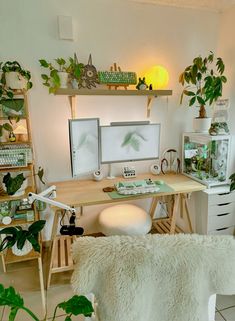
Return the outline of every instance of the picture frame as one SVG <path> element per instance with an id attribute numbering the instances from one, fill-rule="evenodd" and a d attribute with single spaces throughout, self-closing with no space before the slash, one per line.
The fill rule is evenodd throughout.
<path id="1" fill-rule="evenodd" d="M 99 118 L 85 118 L 83 119 L 73 119 L 69 120 L 69 129 L 70 149 L 71 165 L 72 177 L 79 177 L 83 175 L 90 174 L 100 169 L 100 148 L 99 125 Z"/>

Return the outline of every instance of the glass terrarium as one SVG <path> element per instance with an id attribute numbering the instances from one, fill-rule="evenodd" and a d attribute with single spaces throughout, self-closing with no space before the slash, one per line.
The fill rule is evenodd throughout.
<path id="1" fill-rule="evenodd" d="M 183 136 L 183 166 L 182 170 L 184 174 L 204 184 L 208 187 L 224 184 L 226 184 L 228 179 L 228 164 L 230 144 L 230 136 L 226 135 L 212 136 L 208 134 L 194 133 L 184 133 Z"/>

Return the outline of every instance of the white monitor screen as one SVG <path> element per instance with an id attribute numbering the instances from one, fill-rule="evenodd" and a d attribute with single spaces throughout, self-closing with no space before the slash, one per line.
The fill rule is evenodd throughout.
<path id="1" fill-rule="evenodd" d="M 155 159 L 159 157 L 160 133 L 160 124 L 146 124 L 142 125 L 134 124 L 129 125 L 111 126 L 104 126 L 100 127 L 101 143 L 101 163 L 108 163 L 128 161 Z"/>

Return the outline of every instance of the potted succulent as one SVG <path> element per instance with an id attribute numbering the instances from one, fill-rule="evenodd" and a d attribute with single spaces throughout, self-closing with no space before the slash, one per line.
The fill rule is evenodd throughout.
<path id="1" fill-rule="evenodd" d="M 5 186 L 6 193 L 10 196 L 22 196 L 25 192 L 26 187 L 27 189 L 27 178 L 29 177 L 25 177 L 23 173 L 15 174 L 17 175 L 13 176 L 8 172 L 3 178 L 3 183 Z M 44 171 L 43 168 L 39 167 L 38 172 L 34 175 L 37 176 L 38 176 L 40 180 L 44 185 L 45 183 L 43 180 Z"/>
<path id="2" fill-rule="evenodd" d="M 194 119 L 194 123 L 195 131 L 200 132 L 208 132 L 211 124 L 211 118 L 207 118 L 205 106 L 207 105 L 212 105 L 218 98 L 222 96 L 223 85 L 227 80 L 224 75 L 225 66 L 223 60 L 220 58 L 215 58 L 212 51 L 207 57 L 203 58 L 200 56 L 194 58 L 193 63 L 184 69 L 179 78 L 179 82 L 185 87 L 181 95 L 180 103 L 182 104 L 183 98 L 185 96 L 189 97 L 189 106 L 192 106 L 196 104 L 199 108 L 199 116 Z"/>
<path id="3" fill-rule="evenodd" d="M 0 244 L 0 252 L 6 249 L 7 248 L 12 248 L 12 252 L 14 255 L 21 256 L 26 255 L 33 249 L 38 252 L 40 252 L 39 235 L 39 233 L 43 228 L 46 222 L 45 220 L 38 220 L 29 226 L 27 230 L 22 228 L 21 226 L 7 227 L 0 230 L 0 235 L 6 235 L 3 239 Z"/>
<path id="4" fill-rule="evenodd" d="M 55 67 L 52 63 L 48 62 L 44 59 L 40 59 L 39 61 L 42 68 L 43 67 L 49 69 L 49 75 L 43 74 L 41 76 L 43 80 L 44 80 L 43 85 L 49 87 L 49 93 L 53 93 L 59 88 L 67 88 L 68 79 L 69 73 L 69 67 L 65 59 L 61 58 L 54 59 L 59 67 Z"/>
<path id="5" fill-rule="evenodd" d="M 21 66 L 17 61 L 8 61 L 1 66 L 2 74 L 1 79 L 1 83 L 8 88 L 13 89 L 28 89 L 32 88 L 32 82 L 30 81 L 31 77 L 31 73 L 27 70 L 24 70 Z"/>
<path id="6" fill-rule="evenodd" d="M 73 297 L 66 301 L 59 303 L 55 308 L 54 312 L 53 317 L 50 321 L 56 321 L 56 314 L 58 307 L 64 311 L 63 315 L 64 321 L 71 321 L 73 316 L 82 315 L 86 317 L 91 317 L 94 310 L 91 303 L 85 296 L 79 295 L 74 295 Z M 6 288 L 0 283 L 0 306 L 5 307 L 5 306 L 10 307 L 10 311 L 9 320 L 14 321 L 18 311 L 23 310 L 30 316 L 31 320 L 40 321 L 40 319 L 28 308 L 24 305 L 24 301 L 20 294 L 16 292 L 13 287 Z M 48 319 L 45 317 L 44 321 Z M 62 320 L 61 317 L 60 315 L 60 320 Z"/>

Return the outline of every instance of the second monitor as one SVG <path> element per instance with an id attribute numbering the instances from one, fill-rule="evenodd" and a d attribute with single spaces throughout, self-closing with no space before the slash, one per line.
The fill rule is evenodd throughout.
<path id="1" fill-rule="evenodd" d="M 101 152 L 101 163 L 110 163 L 132 161 L 148 160 L 155 159 L 159 158 L 160 138 L 160 124 L 136 124 L 124 123 L 117 126 L 100 126 Z"/>

